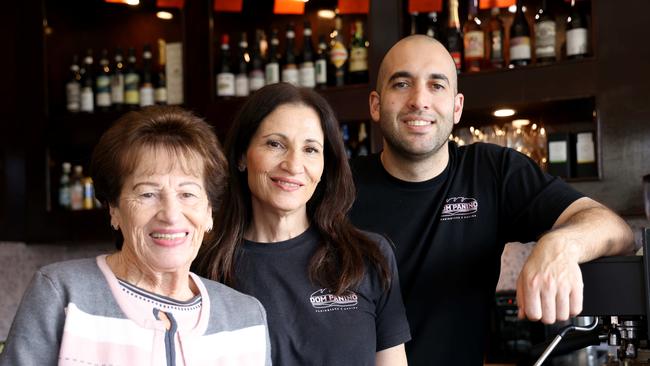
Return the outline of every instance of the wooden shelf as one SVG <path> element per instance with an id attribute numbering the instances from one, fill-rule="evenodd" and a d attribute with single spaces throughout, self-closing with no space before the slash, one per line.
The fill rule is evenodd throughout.
<path id="1" fill-rule="evenodd" d="M 28 233 L 28 241 L 32 242 L 55 241 L 72 241 L 76 242 L 89 241 L 113 241 L 113 235 L 110 228 L 110 219 L 107 209 L 101 209 L 70 211 L 57 208 L 56 209 L 46 212 L 40 229 L 34 232 Z"/>

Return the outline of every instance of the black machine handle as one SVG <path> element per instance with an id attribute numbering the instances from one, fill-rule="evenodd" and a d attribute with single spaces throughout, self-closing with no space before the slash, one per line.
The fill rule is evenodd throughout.
<path id="1" fill-rule="evenodd" d="M 559 333 L 550 344 L 539 358 L 535 363 L 534 366 L 541 366 L 548 357 L 556 347 L 566 334 L 572 331 L 587 332 L 594 330 L 598 324 L 598 318 L 594 316 L 594 320 L 591 325 L 585 326 L 569 325 L 561 329 Z"/>

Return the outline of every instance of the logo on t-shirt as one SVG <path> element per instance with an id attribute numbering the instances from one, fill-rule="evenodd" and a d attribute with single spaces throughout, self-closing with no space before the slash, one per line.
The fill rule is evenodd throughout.
<path id="1" fill-rule="evenodd" d="M 441 215 L 441 220 L 463 219 L 475 217 L 478 210 L 478 204 L 477 200 L 473 198 L 457 197 L 453 197 L 447 199 L 443 207 Z"/>
<path id="2" fill-rule="evenodd" d="M 342 295 L 335 295 L 328 289 L 320 289 L 310 295 L 310 300 L 311 304 L 316 310 L 316 312 L 322 312 L 342 310 L 352 310 L 357 309 L 358 299 L 357 294 L 351 291 L 348 291 Z"/>

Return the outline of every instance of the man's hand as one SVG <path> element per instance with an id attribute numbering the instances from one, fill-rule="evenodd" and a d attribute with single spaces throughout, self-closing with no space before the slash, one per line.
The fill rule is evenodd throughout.
<path id="1" fill-rule="evenodd" d="M 581 273 L 577 259 L 570 254 L 568 250 L 556 250 L 563 248 L 562 244 L 540 241 L 536 245 L 522 269 L 517 282 L 517 298 L 519 319 L 527 318 L 534 321 L 541 320 L 546 324 L 550 324 L 568 319 L 582 312 L 583 292 L 583 285 Z"/>

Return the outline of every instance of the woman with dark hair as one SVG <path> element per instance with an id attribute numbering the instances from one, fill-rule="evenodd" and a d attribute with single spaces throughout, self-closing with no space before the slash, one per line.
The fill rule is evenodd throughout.
<path id="1" fill-rule="evenodd" d="M 393 253 L 386 239 L 378 235 L 361 232 L 352 226 L 346 216 L 354 200 L 354 187 L 337 121 L 327 101 L 313 91 L 281 83 L 264 87 L 252 95 L 243 106 L 228 136 L 226 150 L 230 173 L 228 189 L 224 197 L 224 204 L 215 221 L 215 240 L 203 246 L 195 263 L 200 273 L 258 298 L 267 309 L 271 339 L 273 363 L 279 365 L 406 365 L 403 343 L 411 338 L 403 307 Z"/>
<path id="2" fill-rule="evenodd" d="M 91 168 L 98 198 L 109 207 L 111 227 L 119 233 L 119 251 L 95 258 L 57 263 L 44 267 L 37 272 L 25 294 L 11 329 L 4 352 L 0 356 L 1 365 L 270 365 L 270 347 L 264 309 L 257 300 L 218 283 L 200 277 L 190 272 L 190 267 L 206 234 L 211 231 L 213 224 L 212 214 L 220 205 L 227 172 L 227 163 L 211 127 L 201 119 L 182 109 L 171 107 L 151 107 L 140 111 L 127 113 L 103 134 L 93 153 Z"/>

